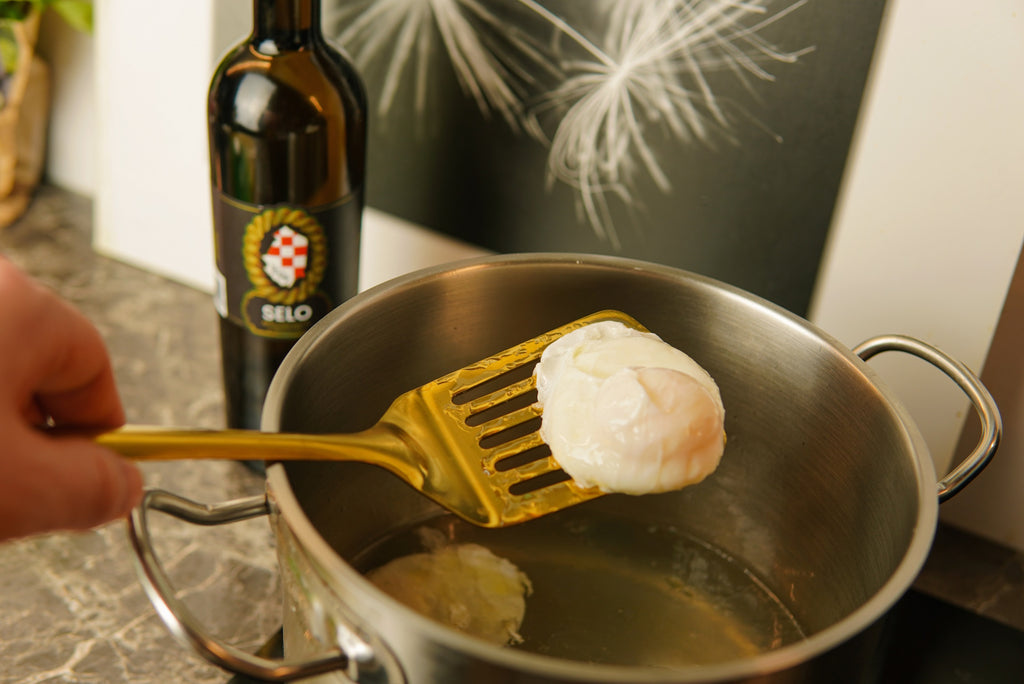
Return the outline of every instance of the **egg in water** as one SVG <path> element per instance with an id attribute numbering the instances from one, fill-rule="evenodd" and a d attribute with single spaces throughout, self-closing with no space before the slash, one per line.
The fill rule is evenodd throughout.
<path id="1" fill-rule="evenodd" d="M 437 531 L 424 529 L 422 541 L 428 551 L 399 557 L 369 572 L 367 578 L 381 590 L 420 614 L 460 631 L 499 645 L 517 644 L 522 641 L 519 631 L 526 612 L 526 597 L 533 591 L 529 578 L 512 563 L 478 544 L 446 544 Z"/>

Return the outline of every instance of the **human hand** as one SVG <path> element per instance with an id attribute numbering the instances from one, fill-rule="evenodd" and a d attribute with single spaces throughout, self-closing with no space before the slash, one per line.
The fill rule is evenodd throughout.
<path id="1" fill-rule="evenodd" d="M 125 422 L 104 340 L 86 317 L 0 256 L 0 436 L 0 541 L 60 529 L 87 529 L 127 514 L 141 499 L 142 479 L 137 467 L 85 437 L 47 434 L 42 426 L 114 428 Z"/>

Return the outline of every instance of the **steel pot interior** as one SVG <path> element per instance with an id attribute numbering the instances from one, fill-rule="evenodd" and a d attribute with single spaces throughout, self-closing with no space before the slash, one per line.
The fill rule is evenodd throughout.
<path id="1" fill-rule="evenodd" d="M 871 625 L 908 588 L 924 560 L 936 525 L 935 476 L 919 434 L 901 407 L 857 356 L 800 318 L 735 288 L 678 270 L 617 258 L 552 255 L 516 255 L 487 258 L 415 274 L 370 290 L 335 310 L 299 343 L 274 380 L 264 415 L 264 429 L 319 432 L 357 431 L 373 424 L 396 395 L 452 370 L 576 318 L 604 308 L 622 309 L 702 364 L 719 383 L 726 408 L 727 449 L 719 470 L 705 482 L 680 492 L 646 497 L 610 496 L 581 506 L 575 513 L 616 516 L 654 526 L 667 526 L 706 541 L 733 558 L 784 602 L 808 636 L 805 641 L 719 668 L 723 675 L 738 676 L 786 668 L 832 648 Z M 437 515 L 440 509 L 391 475 L 370 465 L 301 463 L 273 467 L 269 485 L 282 503 L 281 518 L 319 565 L 338 575 L 335 589 L 356 613 L 369 613 L 386 642 L 391 631 L 425 630 L 423 621 L 383 596 L 357 574 L 349 563 L 383 538 Z M 431 627 L 431 638 L 482 657 L 546 668 L 536 655 L 472 643 L 450 630 Z"/>

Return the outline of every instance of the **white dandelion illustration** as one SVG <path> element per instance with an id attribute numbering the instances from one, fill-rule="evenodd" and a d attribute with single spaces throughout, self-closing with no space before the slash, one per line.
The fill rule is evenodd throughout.
<path id="1" fill-rule="evenodd" d="M 710 84 L 709 74 L 727 70 L 746 84 L 749 76 L 771 81 L 773 76 L 760 65 L 763 61 L 794 62 L 810 48 L 794 52 L 781 51 L 760 38 L 758 32 L 805 3 L 800 0 L 771 15 L 762 2 L 669 0 L 658 2 L 629 0 L 611 3 L 602 48 L 595 45 L 574 31 L 568 35 L 583 47 L 590 58 L 573 62 L 565 69 L 573 75 L 544 98 L 543 106 L 563 111 L 552 139 L 548 162 L 549 181 L 562 181 L 577 190 L 579 205 L 596 234 L 617 249 L 621 247 L 607 201 L 612 195 L 628 206 L 635 205 L 632 189 L 641 170 L 665 193 L 672 187 L 649 140 L 653 131 L 660 130 L 683 142 L 710 142 L 713 133 L 727 134 L 732 123 Z"/>
<path id="2" fill-rule="evenodd" d="M 622 244 L 611 217 L 610 197 L 636 208 L 635 186 L 641 177 L 649 178 L 661 192 L 671 192 L 671 183 L 658 158 L 658 142 L 667 136 L 682 143 L 712 144 L 716 138 L 732 139 L 735 114 L 716 92 L 715 79 L 723 75 L 738 81 L 753 93 L 752 80 L 773 81 L 768 63 L 792 63 L 814 48 L 785 51 L 762 39 L 761 32 L 808 2 L 796 0 L 773 12 L 771 0 L 595 0 L 586 6 L 599 28 L 588 35 L 540 0 L 362 0 L 335 6 L 336 21 L 346 27 L 339 36 L 361 66 L 378 59 L 388 60 L 379 100 L 380 115 L 387 116 L 407 70 L 416 69 L 412 78 L 417 114 L 425 113 L 430 52 L 438 39 L 462 87 L 484 115 L 499 114 L 513 130 L 523 131 L 549 147 L 547 167 L 548 184 L 563 183 L 574 189 L 580 211 L 597 236 L 619 250 Z M 518 24 L 510 19 L 510 8 L 519 7 Z M 554 79 L 553 88 L 537 90 Z"/>
<path id="3" fill-rule="evenodd" d="M 533 39 L 478 0 L 365 0 L 361 2 L 337 3 L 325 15 L 326 23 L 345 27 L 338 35 L 338 41 L 347 47 L 361 66 L 378 59 L 387 59 L 387 67 L 381 88 L 378 106 L 382 116 L 388 116 L 407 70 L 415 70 L 411 78 L 417 114 L 425 114 L 428 70 L 435 40 L 439 39 L 461 88 L 472 98 L 484 115 L 498 113 L 513 130 L 522 130 L 538 138 L 544 137 L 524 105 L 529 90 L 536 82 L 538 73 L 557 73 L 557 68 Z"/>

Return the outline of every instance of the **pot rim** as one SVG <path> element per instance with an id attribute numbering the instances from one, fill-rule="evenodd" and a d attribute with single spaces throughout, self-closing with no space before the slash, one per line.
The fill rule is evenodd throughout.
<path id="1" fill-rule="evenodd" d="M 284 521 L 316 566 L 391 611 L 398 611 L 417 631 L 444 646 L 505 667 L 570 680 L 609 682 L 681 683 L 740 679 L 782 671 L 803 663 L 834 648 L 868 628 L 882 617 L 909 589 L 926 561 L 938 522 L 937 480 L 928 448 L 905 406 L 883 383 L 873 369 L 839 341 L 810 322 L 769 301 L 721 281 L 673 267 L 623 257 L 567 253 L 529 253 L 475 257 L 415 271 L 380 284 L 353 297 L 315 325 L 298 342 L 281 365 L 270 386 L 261 419 L 263 430 L 278 431 L 283 389 L 309 348 L 339 316 L 371 306 L 382 293 L 415 286 L 419 282 L 447 277 L 456 272 L 478 268 L 576 264 L 644 271 L 666 278 L 695 280 L 765 308 L 788 324 L 827 343 L 863 372 L 892 408 L 913 448 L 913 468 L 917 485 L 918 513 L 907 550 L 891 575 L 875 594 L 840 621 L 798 642 L 754 656 L 721 663 L 666 670 L 626 666 L 593 664 L 548 656 L 491 644 L 464 634 L 421 615 L 382 592 L 344 560 L 327 543 L 304 512 L 291 487 L 282 464 L 272 464 L 267 470 L 267 488 Z M 387 634 L 376 635 L 386 644 Z"/>

